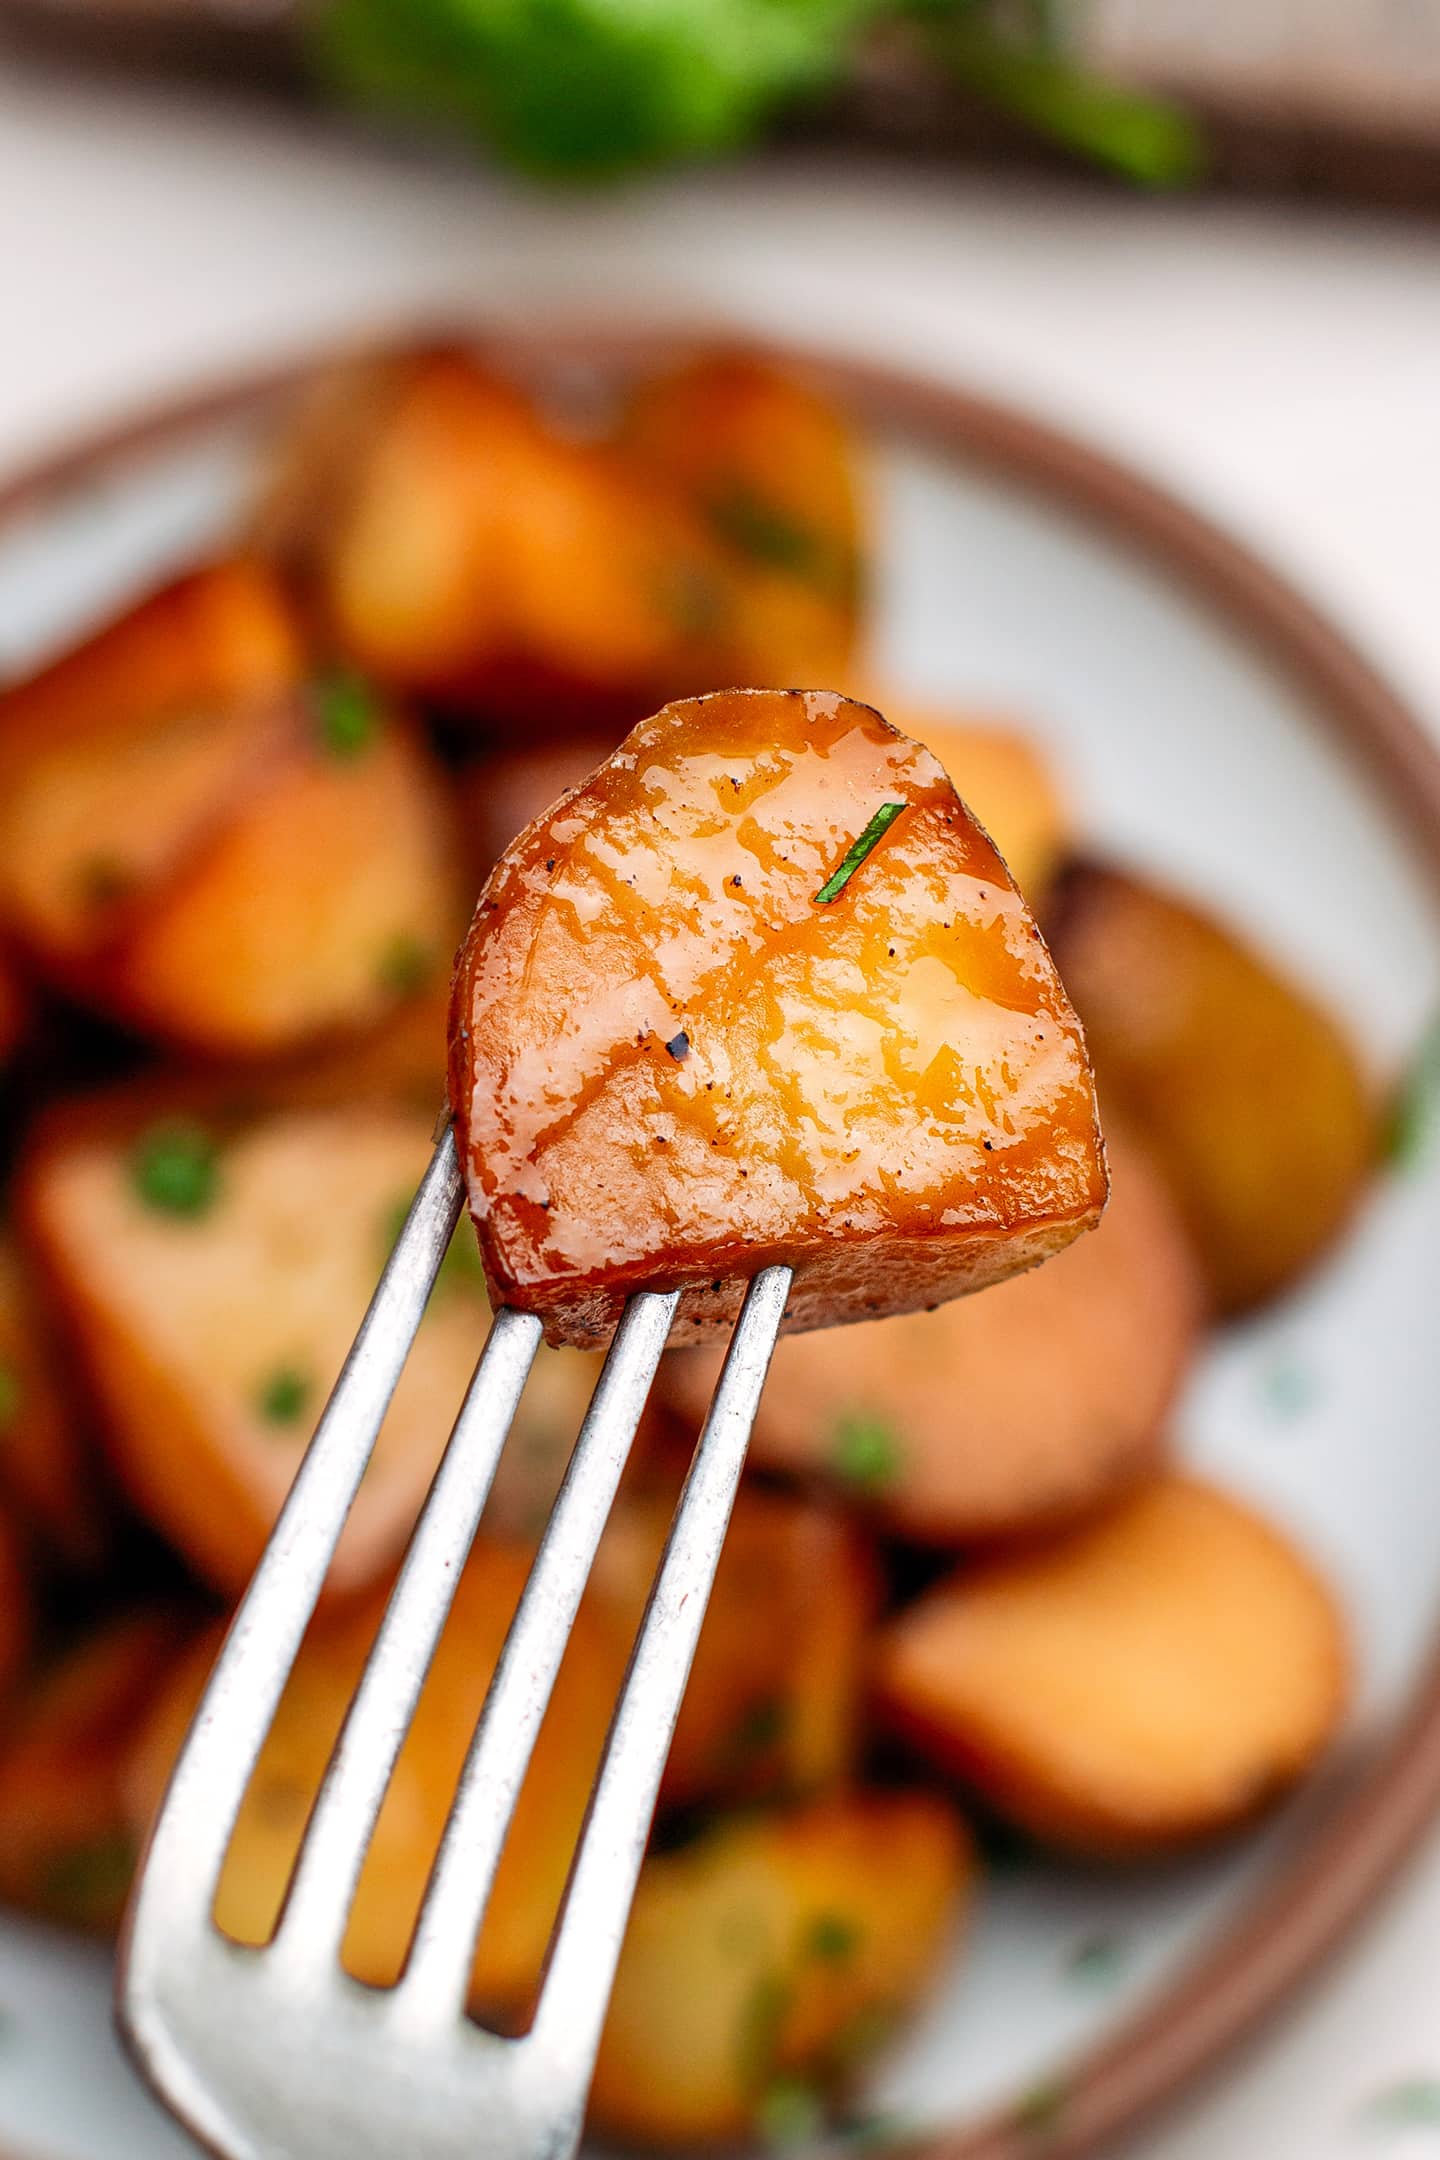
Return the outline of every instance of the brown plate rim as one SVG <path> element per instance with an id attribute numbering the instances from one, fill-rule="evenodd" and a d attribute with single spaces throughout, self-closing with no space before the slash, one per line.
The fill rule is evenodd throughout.
<path id="1" fill-rule="evenodd" d="M 1198 601 L 1302 690 L 1338 742 L 1377 785 L 1422 866 L 1440 890 L 1440 752 L 1404 698 L 1320 610 L 1220 525 L 1109 453 L 1005 403 L 891 365 L 754 336 L 720 320 L 626 325 L 566 317 L 518 327 L 457 315 L 442 323 L 406 321 L 155 404 L 68 441 L 0 484 L 0 526 L 88 479 L 94 469 L 160 450 L 206 427 L 257 417 L 348 356 L 397 344 L 460 340 L 521 366 L 587 361 L 624 370 L 718 343 L 803 372 L 870 416 L 918 437 L 948 459 L 985 468 L 1100 529 Z M 1440 1645 L 1437 1639 L 1403 1712 L 1356 1783 L 1233 1924 L 1099 2045 L 1076 2058 L 1058 2081 L 1043 2126 L 1012 2107 L 959 2130 L 928 2135 L 914 2150 L 933 2160 L 1083 2160 L 1139 2126 L 1252 2037 L 1367 1914 L 1440 1808 Z"/>

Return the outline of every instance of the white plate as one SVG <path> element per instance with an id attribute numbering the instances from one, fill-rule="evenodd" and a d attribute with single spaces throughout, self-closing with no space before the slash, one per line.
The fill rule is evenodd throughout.
<path id="1" fill-rule="evenodd" d="M 1244 926 L 1342 1013 L 1382 1073 L 1412 1051 L 1440 991 L 1440 919 L 1427 873 L 1376 778 L 1378 759 L 1342 748 L 1319 699 L 1184 577 L 1084 513 L 977 456 L 943 452 L 898 432 L 881 437 L 880 674 L 911 690 L 1018 713 L 1052 749 L 1095 845 L 1157 871 Z M 1159 1872 L 1109 1876 L 1038 1865 L 988 1881 L 964 1958 L 876 2086 L 876 2100 L 914 2122 L 955 2127 L 1052 2085 L 1061 2066 L 1107 2042 L 1218 1941 L 1334 1820 L 1338 1800 L 1395 1774 L 1393 1730 L 1420 1697 L 1440 1622 L 1440 1342 L 1431 1312 L 1440 1264 L 1440 1160 L 1378 1186 L 1352 1236 L 1303 1290 L 1214 1342 L 1179 1413 L 1184 1453 L 1275 1513 L 1335 1577 L 1353 1618 L 1360 1683 L 1349 1743 L 1335 1772 L 1264 1829 L 1222 1853 Z M 0 514 L 0 675 L 19 670 L 227 530 L 253 477 L 257 422 L 239 407 L 77 466 Z M 107 1954 L 0 1915 L 0 2146 L 20 2160 L 165 2160 L 193 2149 L 150 2105 L 109 2036 Z"/>

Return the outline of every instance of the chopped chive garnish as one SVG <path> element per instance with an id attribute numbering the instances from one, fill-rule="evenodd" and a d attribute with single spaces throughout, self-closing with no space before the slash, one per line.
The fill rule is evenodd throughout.
<path id="1" fill-rule="evenodd" d="M 810 1956 L 824 1963 L 841 1963 L 853 1956 L 861 1937 L 861 1930 L 854 1920 L 840 1912 L 827 1912 L 817 1915 L 808 1932 L 806 1947 Z"/>
<path id="2" fill-rule="evenodd" d="M 382 950 L 378 970 L 379 983 L 383 989 L 395 995 L 407 995 L 421 988 L 431 975 L 434 957 L 431 947 L 412 934 L 402 932 L 395 935 Z"/>
<path id="3" fill-rule="evenodd" d="M 264 1381 L 258 1393 L 257 1404 L 260 1414 L 266 1422 L 277 1425 L 291 1425 L 302 1413 L 311 1395 L 311 1380 L 293 1366 L 281 1366 Z"/>
<path id="4" fill-rule="evenodd" d="M 219 1192 L 218 1152 L 213 1138 L 202 1126 L 186 1121 L 175 1121 L 152 1127 L 136 1141 L 130 1161 L 131 1186 L 142 1202 L 157 1213 L 197 1219 L 211 1208 Z"/>
<path id="5" fill-rule="evenodd" d="M 13 1424 L 20 1410 L 23 1392 L 19 1376 L 11 1365 L 0 1362 L 0 1432 Z"/>
<path id="6" fill-rule="evenodd" d="M 814 904 L 827 905 L 835 900 L 905 807 L 902 802 L 886 802 L 874 815 L 821 888 L 813 897 Z"/>
<path id="7" fill-rule="evenodd" d="M 790 515 L 788 511 L 739 482 L 712 497 L 707 507 L 710 521 L 718 536 L 757 563 L 802 577 L 818 577 L 825 568 L 825 544 L 812 528 Z"/>
<path id="8" fill-rule="evenodd" d="M 1101 1933 L 1085 1938 L 1074 1947 L 1066 1962 L 1066 1974 L 1076 1985 L 1099 1990 L 1114 1986 L 1123 1976 L 1126 1963 L 1126 1948 L 1118 1937 Z"/>
<path id="9" fill-rule="evenodd" d="M 351 672 L 340 671 L 320 678 L 313 684 L 311 693 L 319 736 L 324 748 L 339 759 L 350 759 L 363 754 L 373 742 L 379 730 L 380 713 L 373 695 L 363 678 Z"/>
<path id="10" fill-rule="evenodd" d="M 1375 2093 L 1364 2112 L 1372 2122 L 1395 2128 L 1440 2125 L 1440 2077 L 1422 2075 L 1403 2079 Z"/>
<path id="11" fill-rule="evenodd" d="M 880 1419 L 872 1416 L 849 1416 L 841 1419 L 836 1427 L 831 1456 L 832 1467 L 837 1475 L 855 1489 L 872 1491 L 882 1488 L 894 1480 L 903 1466 L 900 1443 L 893 1429 Z"/>

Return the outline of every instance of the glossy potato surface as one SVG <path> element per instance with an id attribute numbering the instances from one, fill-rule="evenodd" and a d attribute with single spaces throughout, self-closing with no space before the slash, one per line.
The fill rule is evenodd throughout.
<path id="1" fill-rule="evenodd" d="M 732 692 L 677 703 L 635 729 L 605 766 L 516 840 L 487 881 L 457 970 L 451 1029 L 451 1100 L 492 1296 L 542 1316 L 551 1340 L 603 1341 L 632 1288 L 679 1287 L 684 1293 L 673 1339 L 698 1340 L 737 1311 L 744 1281 L 771 1261 L 796 1269 L 786 1326 L 796 1330 L 934 1303 L 1009 1275 L 1067 1244 L 1098 1217 L 1106 1186 L 1091 1080 L 1078 1025 L 1039 934 L 988 839 L 967 815 L 934 759 L 866 708 L 826 693 Z M 815 897 L 885 803 L 901 811 L 830 905 Z"/>
<path id="2" fill-rule="evenodd" d="M 105 1621 L 43 1670 L 19 1705 L 0 1750 L 0 1898 L 64 1925 L 106 1935 L 118 1927 L 138 1852 L 137 1827 L 128 1819 L 123 1790 L 130 1748 L 154 1701 L 194 1635 L 194 1620 L 179 1611 L 147 1609 Z"/>
<path id="3" fill-rule="evenodd" d="M 1091 1522 L 1028 1552 L 961 1571 L 891 1623 L 878 1662 L 883 1712 L 939 1762 L 962 1775 L 995 1807 L 1041 1838 L 1084 1851 L 1123 1856 L 1163 1851 L 1221 1831 L 1262 1809 L 1309 1769 L 1333 1734 L 1347 1699 L 1348 1652 L 1336 1599 L 1307 1559 L 1254 1512 L 1198 1480 L 1175 1474 L 1160 1478 Z"/>
<path id="4" fill-rule="evenodd" d="M 1112 1198 L 1096 1231 L 1053 1260 L 976 1298 L 831 1334 L 790 1337 L 777 1346 L 755 1424 L 751 1456 L 757 1465 L 824 1477 L 886 1526 L 914 1540 L 940 1545 L 1014 1535 L 1081 1514 L 1152 1467 L 1163 1446 L 1165 1421 L 1199 1339 L 1203 1302 L 1195 1263 L 1167 1192 L 1141 1151 L 1112 1132 L 1108 1138 Z M 720 1375 L 719 1353 L 693 1350 L 667 1358 L 661 1376 L 670 1401 L 697 1423 Z"/>
<path id="5" fill-rule="evenodd" d="M 344 1951 L 346 1969 L 374 1986 L 392 1983 L 401 1969 L 441 1831 L 500 1647 L 531 1561 L 529 1551 L 484 1542 L 461 1575 L 452 1612 L 396 1769 L 363 1871 Z M 535 1986 L 624 1665 L 625 1647 L 588 1606 L 577 1623 L 518 1806 L 480 1943 L 472 1983 L 474 2007 L 494 2015 L 519 2009 Z M 311 1806 L 383 1610 L 384 1597 L 373 1597 L 311 1629 L 246 1797 L 222 1877 L 215 1913 L 221 1928 L 243 1943 L 269 1940 Z M 219 1643 L 218 1632 L 208 1637 L 170 1687 L 134 1750 L 126 1782 L 131 1821 L 142 1829 L 157 1803 Z"/>
<path id="6" fill-rule="evenodd" d="M 647 1859 L 629 1924 L 591 2096 L 591 2123 L 601 2135 L 661 2147 L 736 2140 L 766 2124 L 769 2106 L 800 2083 L 820 2096 L 850 2083 L 894 2033 L 927 1984 L 961 1914 L 971 1870 L 968 1840 L 956 1814 L 936 1795 L 857 1792 L 804 1807 L 722 1822 L 691 1845 Z"/>
<path id="7" fill-rule="evenodd" d="M 1024 897 L 1037 907 L 1049 890 L 1071 835 L 1072 819 L 1057 778 L 1039 747 L 1014 723 L 899 698 L 876 700 L 892 723 L 933 751 L 961 797 L 993 840 Z"/>
<path id="8" fill-rule="evenodd" d="M 1099 867 L 1081 867 L 1067 879 L 1055 911 L 1053 937 L 1064 976 L 1082 1015 L 1104 1096 L 1145 1138 L 1169 1182 L 1203 1261 L 1215 1302 L 1222 1312 L 1238 1311 L 1282 1289 L 1328 1246 L 1354 1209 L 1377 1152 L 1377 1108 L 1353 1047 L 1332 1018 L 1258 953 L 1204 912 L 1135 877 Z"/>

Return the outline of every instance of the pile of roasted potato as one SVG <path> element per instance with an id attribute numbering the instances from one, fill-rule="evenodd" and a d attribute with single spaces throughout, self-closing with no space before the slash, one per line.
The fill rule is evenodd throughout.
<path id="1" fill-rule="evenodd" d="M 1031 901 L 1089 1034 L 1109 1142 L 1114 1197 L 1100 1227 L 1036 1271 L 936 1310 L 781 1341 L 670 1765 L 598 2067 L 593 2120 L 623 2140 L 674 2145 L 783 2132 L 843 2100 L 919 1998 L 984 1884 L 971 1823 L 1006 1822 L 1060 1851 L 1130 1863 L 1230 1831 L 1295 1783 L 1326 1748 L 1347 1701 L 1347 1633 L 1333 1593 L 1282 1533 L 1174 1462 L 1171 1415 L 1210 1327 L 1285 1291 L 1344 1229 L 1376 1160 L 1377 1097 L 1341 1030 L 1234 927 L 1081 848 L 1058 775 L 1015 723 L 892 700 L 867 659 L 865 455 L 846 418 L 809 388 L 739 354 L 707 354 L 610 394 L 517 382 L 470 352 L 445 347 L 360 362 L 318 386 L 288 423 L 230 549 L 148 595 L 0 698 L 0 1079 L 8 1198 L 0 1240 L 0 1897 L 64 1925 L 113 1930 L 143 1834 L 232 1602 L 252 1569 L 428 1154 L 443 1090 L 450 959 L 483 875 L 512 838 L 663 700 L 729 685 L 830 687 L 868 699 L 937 754 Z M 265 1941 L 389 1581 L 488 1322 L 473 1235 L 461 1226 L 231 1845 L 216 1917 L 239 1940 Z M 537 1751 L 473 1970 L 476 2014 L 512 2027 L 527 2017 L 596 1757 L 718 1354 L 703 1347 L 667 1357 Z M 356 1976 L 384 1985 L 399 1969 L 467 1737 L 598 1367 L 590 1349 L 543 1350 L 368 1858 L 344 1954 Z"/>

